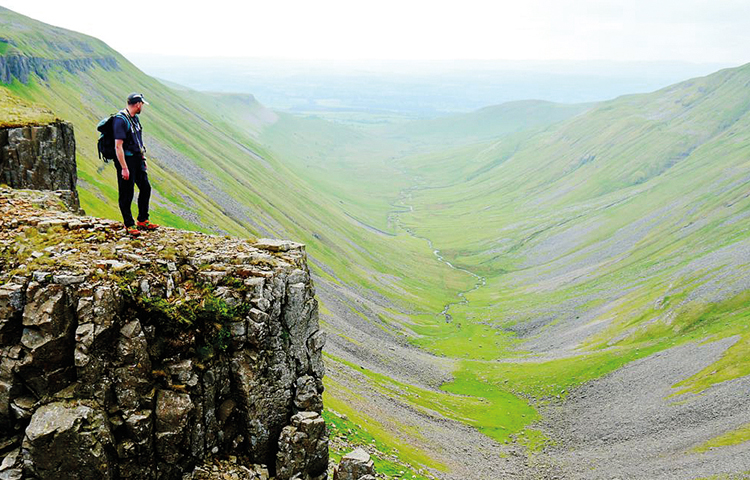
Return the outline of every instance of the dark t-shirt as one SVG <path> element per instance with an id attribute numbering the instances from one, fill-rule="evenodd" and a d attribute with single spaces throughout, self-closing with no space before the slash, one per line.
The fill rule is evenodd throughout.
<path id="1" fill-rule="evenodd" d="M 132 117 L 134 125 L 135 137 L 133 134 L 128 121 L 123 118 L 119 115 L 114 117 L 113 122 L 114 138 L 117 139 L 123 140 L 123 148 L 127 156 L 142 152 L 142 129 L 137 115 Z"/>

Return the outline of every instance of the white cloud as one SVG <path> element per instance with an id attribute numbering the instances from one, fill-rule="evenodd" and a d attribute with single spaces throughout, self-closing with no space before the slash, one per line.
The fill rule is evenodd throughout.
<path id="1" fill-rule="evenodd" d="M 231 2 L 224 0 L 208 2 L 131 0 L 127 2 L 16 0 L 5 0 L 3 6 L 43 21 L 96 36 L 121 52 L 211 56 L 280 57 L 284 58 L 383 59 L 556 59 L 667 60 L 742 63 L 750 61 L 750 2 L 735 0 L 668 0 L 655 2 L 643 0 L 586 0 L 562 2 L 558 0 L 497 1 L 475 0 L 452 1 L 438 0 L 381 0 L 374 2 L 343 0 L 298 1 L 294 0 Z"/>

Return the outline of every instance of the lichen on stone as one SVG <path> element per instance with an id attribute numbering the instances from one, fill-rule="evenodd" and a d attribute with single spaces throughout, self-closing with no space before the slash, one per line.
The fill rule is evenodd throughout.
<path id="1" fill-rule="evenodd" d="M 63 468 L 102 473 L 99 478 L 180 479 L 212 456 L 234 456 L 240 465 L 265 465 L 279 479 L 318 479 L 327 461 L 327 436 L 324 428 L 308 429 L 306 444 L 314 445 L 314 455 L 300 448 L 300 438 L 289 436 L 289 428 L 304 429 L 321 422 L 324 333 L 319 330 L 317 307 L 303 245 L 290 242 L 250 241 L 163 228 L 134 240 L 126 236 L 118 222 L 79 215 L 65 209 L 55 192 L 16 191 L 3 187 L 0 193 L 0 456 L 20 478 L 61 478 Z M 63 430 L 44 420 L 51 410 L 70 420 Z M 71 445 L 68 449 L 57 448 L 61 441 Z"/>

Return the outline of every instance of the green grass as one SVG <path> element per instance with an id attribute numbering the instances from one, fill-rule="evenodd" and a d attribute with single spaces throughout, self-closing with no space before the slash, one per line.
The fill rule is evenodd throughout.
<path id="1" fill-rule="evenodd" d="M 373 386 L 386 395 L 397 399 L 414 408 L 428 412 L 437 412 L 443 416 L 475 427 L 495 440 L 503 442 L 509 439 L 511 435 L 519 433 L 524 426 L 539 418 L 526 399 L 518 397 L 507 391 L 497 388 L 478 389 L 476 379 L 458 375 L 456 380 L 441 391 L 430 390 L 406 384 L 369 370 L 361 369 L 347 361 L 327 355 L 330 359 L 360 372 L 373 382 Z"/>
<path id="2" fill-rule="evenodd" d="M 377 449 L 377 453 L 371 454 L 375 467 L 376 472 L 389 478 L 411 478 L 419 480 L 426 480 L 434 478 L 423 473 L 407 464 L 403 463 L 403 460 L 393 461 L 391 455 L 398 455 L 398 450 L 378 440 L 346 417 L 327 409 L 322 413 L 329 431 L 330 438 L 334 440 L 333 444 L 336 445 L 335 439 L 340 439 L 350 444 Z M 343 456 L 350 452 L 346 450 L 339 450 L 334 447 L 329 452 L 331 460 L 338 463 Z"/>
<path id="3" fill-rule="evenodd" d="M 403 464 L 420 465 L 438 470 L 444 471 L 446 467 L 409 443 L 405 437 L 408 432 L 404 431 L 395 432 L 387 428 L 383 422 L 351 407 L 350 403 L 344 399 L 350 399 L 357 394 L 334 382 L 329 378 L 325 378 L 326 390 L 324 394 L 324 403 L 328 409 L 341 413 L 357 425 L 359 430 L 366 432 L 366 438 L 376 439 L 377 444 L 383 446 L 381 452 L 394 451 Z"/>
<path id="4" fill-rule="evenodd" d="M 50 58 L 79 57 L 84 49 L 119 60 L 121 71 L 51 72 L 47 80 L 0 87 L 0 117 L 31 123 L 57 117 L 71 121 L 76 129 L 81 202 L 87 213 L 119 220 L 115 175 L 97 159 L 95 126 L 100 118 L 118 109 L 129 91 L 144 91 L 151 103 L 141 115 L 148 141 L 193 165 L 204 180 L 153 153 L 148 172 L 159 197 L 153 219 L 168 226 L 248 237 L 271 235 L 306 242 L 313 273 L 339 286 L 385 299 L 375 314 L 352 299 L 338 305 L 432 353 L 456 360 L 454 380 L 437 391 L 409 385 L 362 369 L 369 387 L 419 411 L 467 423 L 499 441 L 518 442 L 534 453 L 548 442 L 532 425 L 540 418 L 534 406 L 656 351 L 680 344 L 738 336 L 739 340 L 717 362 L 675 386 L 675 394 L 703 392 L 715 384 L 750 374 L 749 296 L 739 290 L 749 265 L 740 253 L 750 240 L 745 218 L 750 212 L 746 173 L 750 168 L 750 66 L 727 70 L 645 95 L 628 96 L 595 105 L 562 106 L 540 102 L 518 102 L 456 117 L 425 122 L 334 114 L 339 123 L 270 112 L 249 97 L 170 89 L 94 39 L 49 27 L 0 9 L 0 15 L 26 27 L 3 34 L 16 41 L 18 52 Z M 364 395 L 327 381 L 326 405 L 345 414 L 358 425 L 356 434 L 398 451 L 403 462 L 446 468 L 412 443 L 417 434 L 349 407 L 346 400 Z M 534 336 L 577 318 L 591 318 L 590 331 L 559 360 L 536 360 L 513 331 L 529 321 L 549 320 Z M 470 304 L 450 306 L 451 323 L 438 313 L 477 283 L 475 277 L 439 262 L 425 239 L 429 239 L 449 262 L 486 278 L 486 285 L 466 295 Z M 66 54 L 39 40 L 40 35 L 70 49 Z M 324 321 L 331 320 L 335 307 L 321 308 Z M 331 329 L 345 341 L 357 342 Z"/>
<path id="5" fill-rule="evenodd" d="M 712 475 L 708 477 L 702 477 L 695 480 L 744 480 L 750 477 L 750 471 L 746 471 L 746 472 L 734 474 L 722 474 Z"/>
<path id="6" fill-rule="evenodd" d="M 695 375 L 676 384 L 674 387 L 679 389 L 676 394 L 693 393 L 700 393 L 712 386 L 719 383 L 750 375 L 750 342 L 750 335 L 746 334 L 739 339 L 735 344 L 726 351 L 718 361 L 710 365 Z"/>
<path id="7" fill-rule="evenodd" d="M 750 441 L 750 423 L 749 423 L 733 431 L 728 432 L 708 441 L 702 445 L 693 449 L 693 452 L 698 453 L 703 453 L 713 449 L 728 446 L 737 445 L 745 442 Z"/>
<path id="8" fill-rule="evenodd" d="M 8 88 L 0 87 L 0 127 L 11 127 L 42 124 L 54 121 L 55 117 L 50 110 L 42 106 L 29 103 L 23 100 L 12 93 L 15 89 L 13 84 Z M 0 42 L 0 47 L 7 44 Z M 18 84 L 17 80 L 13 83 Z"/>

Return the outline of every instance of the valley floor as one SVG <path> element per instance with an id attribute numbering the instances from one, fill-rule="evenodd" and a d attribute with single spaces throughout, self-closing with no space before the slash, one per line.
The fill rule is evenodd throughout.
<path id="1" fill-rule="evenodd" d="M 398 442 L 423 453 L 440 468 L 430 469 L 435 478 L 450 480 L 486 480 L 512 478 L 535 479 L 669 479 L 722 478 L 713 475 L 750 472 L 750 442 L 702 450 L 698 448 L 725 433 L 740 430 L 750 422 L 750 376 L 719 384 L 699 395 L 689 393 L 675 397 L 673 385 L 716 362 L 738 338 L 732 337 L 704 344 L 692 343 L 665 350 L 635 361 L 608 375 L 573 389 L 564 400 L 558 400 L 540 408 L 543 418 L 538 426 L 552 441 L 542 452 L 530 452 L 518 444 L 501 444 L 472 428 L 428 409 L 418 408 L 389 391 L 375 389 L 369 377 L 336 361 L 328 361 L 327 379 L 334 395 L 346 397 L 351 411 L 376 422 Z M 329 358 L 348 359 L 362 371 L 373 371 L 408 384 L 436 390 L 454 366 L 452 361 L 426 353 L 388 335 L 351 312 L 339 311 L 327 318 L 342 320 L 326 327 L 337 335 L 331 335 L 327 350 Z M 318 294 L 326 305 L 336 305 L 339 292 L 331 285 L 318 281 Z M 378 350 L 357 346 L 379 344 Z"/>
<path id="2" fill-rule="evenodd" d="M 521 420 L 508 435 L 485 435 L 472 419 L 453 415 L 414 397 L 446 394 L 446 386 L 455 382 L 464 358 L 476 358 L 478 350 L 450 355 L 416 347 L 413 340 L 381 319 L 391 317 L 396 307 L 385 299 L 320 278 L 316 280 L 321 301 L 330 311 L 323 315 L 330 338 L 328 346 L 328 384 L 333 398 L 346 400 L 347 415 L 354 415 L 369 430 L 379 431 L 397 449 L 409 453 L 412 461 L 420 457 L 433 477 L 444 480 L 545 479 L 695 479 L 750 478 L 750 375 L 711 385 L 698 393 L 680 392 L 674 387 L 721 361 L 729 349 L 739 346 L 743 336 L 698 336 L 697 340 L 672 346 L 646 346 L 643 352 L 632 349 L 629 359 L 603 369 L 601 373 L 582 374 L 591 380 L 569 382 L 556 396 L 545 385 L 541 394 L 515 393 L 535 406 L 540 415 L 533 421 Z M 608 322 L 596 323 L 596 308 L 590 316 L 571 316 L 550 326 L 545 335 L 536 335 L 536 328 L 518 332 L 523 340 L 496 360 L 482 360 L 483 364 L 531 366 L 542 363 L 589 361 L 579 347 L 593 333 L 607 327 Z M 446 308 L 434 314 L 433 322 L 463 322 L 468 328 L 477 314 L 466 295 L 486 287 L 485 278 L 452 265 L 435 250 L 431 241 L 401 226 L 412 237 L 428 243 L 437 260 L 457 272 L 469 273 L 475 278 L 473 286 L 444 301 Z M 407 212 L 414 211 L 409 202 L 412 189 L 402 192 L 397 204 Z M 557 316 L 570 307 L 563 304 L 549 307 Z M 543 438 L 538 444 L 523 437 L 536 432 Z M 558 379 L 542 376 L 542 383 L 555 384 Z M 509 407 L 509 416 L 527 416 Z M 491 401 L 481 408 L 498 408 Z M 344 408 L 338 401 L 329 408 Z M 477 395 L 469 389 L 464 393 L 458 395 Z M 523 386 L 524 380 L 511 380 Z M 495 385 L 509 380 L 500 378 Z M 391 220 L 398 223 L 397 214 Z"/>

